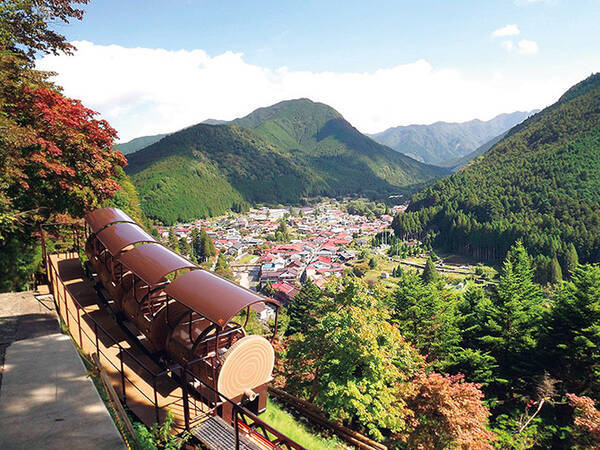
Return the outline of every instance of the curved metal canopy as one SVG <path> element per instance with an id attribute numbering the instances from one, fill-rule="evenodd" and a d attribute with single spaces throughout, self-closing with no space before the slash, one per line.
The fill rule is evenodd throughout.
<path id="1" fill-rule="evenodd" d="M 196 270 L 180 275 L 164 289 L 168 295 L 219 326 L 224 326 L 239 312 L 252 304 L 262 302 L 280 306 L 279 302 L 259 295 L 205 270 Z"/>
<path id="2" fill-rule="evenodd" d="M 136 224 L 128 223 L 118 223 L 104 229 L 97 234 L 98 239 L 108 250 L 111 255 L 114 256 L 118 255 L 121 250 L 130 245 L 142 242 L 156 242 L 156 240 L 149 234 Z"/>
<path id="3" fill-rule="evenodd" d="M 168 274 L 181 269 L 199 269 L 199 267 L 191 262 L 160 244 L 152 242 L 140 245 L 120 255 L 118 261 L 134 273 L 139 278 L 149 285 L 154 285 L 164 280 Z"/>
<path id="4" fill-rule="evenodd" d="M 85 220 L 95 234 L 111 223 L 121 222 L 136 223 L 131 217 L 121 210 L 117 208 L 103 208 L 92 211 L 85 216 Z"/>

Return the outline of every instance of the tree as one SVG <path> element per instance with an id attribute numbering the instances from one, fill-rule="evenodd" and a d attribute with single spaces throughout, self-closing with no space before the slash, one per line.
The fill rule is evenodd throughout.
<path id="1" fill-rule="evenodd" d="M 304 284 L 301 289 L 296 295 L 287 309 L 287 313 L 289 317 L 289 324 L 287 328 L 287 335 L 292 335 L 299 332 L 304 333 L 316 323 L 316 318 L 320 308 L 322 293 L 316 284 L 309 278 Z"/>
<path id="2" fill-rule="evenodd" d="M 48 25 L 58 21 L 68 24 L 71 19 L 81 20 L 85 11 L 72 6 L 74 4 L 87 4 L 89 0 L 4 0 L 0 5 L 0 47 L 23 57 L 32 65 L 36 52 L 57 54 L 62 53 L 72 54 L 74 48 L 72 44 L 68 43 L 65 37 L 50 29 Z"/>
<path id="3" fill-rule="evenodd" d="M 600 413 L 596 408 L 594 402 L 591 398 L 584 396 L 579 396 L 568 393 L 566 394 L 569 405 L 574 409 L 574 429 L 572 434 L 578 448 L 592 449 L 596 449 L 600 447 Z"/>
<path id="4" fill-rule="evenodd" d="M 188 258 L 191 254 L 191 248 L 190 244 L 185 236 L 178 240 L 178 252 L 182 255 Z"/>
<path id="5" fill-rule="evenodd" d="M 553 368 L 554 375 L 563 381 L 566 390 L 572 392 L 587 393 L 598 399 L 600 395 L 600 332 L 600 266 L 582 265 L 575 270 L 571 280 L 559 288 L 555 295 L 555 306 L 552 311 L 544 341 L 544 351 L 548 356 L 548 365 Z"/>
<path id="6" fill-rule="evenodd" d="M 412 395 L 407 402 L 409 407 L 415 414 L 415 424 L 408 436 L 406 442 L 410 448 L 429 448 L 433 449 L 452 448 L 487 449 L 493 448 L 491 442 L 495 440 L 495 434 L 488 429 L 488 420 L 490 413 L 482 402 L 484 396 L 478 385 L 471 383 L 465 383 L 463 375 L 445 376 L 435 372 L 427 374 L 421 372 L 414 382 L 415 388 Z"/>
<path id="7" fill-rule="evenodd" d="M 579 260 L 577 252 L 573 243 L 570 243 L 567 249 L 565 256 L 565 269 L 567 277 L 571 278 L 575 272 L 575 271 L 579 264 Z"/>
<path id="8" fill-rule="evenodd" d="M 436 269 L 435 264 L 433 260 L 430 255 L 427 260 L 425 264 L 422 276 L 423 281 L 427 284 L 433 283 L 437 282 L 438 278 L 438 273 Z"/>
<path id="9" fill-rule="evenodd" d="M 169 228 L 169 229 L 167 241 L 167 246 L 172 250 L 175 252 L 179 252 L 179 241 L 177 236 L 173 227 Z"/>
<path id="10" fill-rule="evenodd" d="M 536 360 L 534 355 L 541 329 L 542 305 L 543 296 L 539 287 L 533 283 L 533 273 L 528 255 L 520 240 L 510 250 L 504 263 L 498 285 L 485 308 L 481 308 L 479 320 L 481 324 L 480 348 L 493 356 L 498 365 L 495 375 L 496 392 L 509 396 L 508 390 L 523 389 L 526 384 L 531 383 L 534 373 L 532 366 Z"/>
<path id="11" fill-rule="evenodd" d="M 111 150 L 117 133 L 105 121 L 95 119 L 96 113 L 82 105 L 79 101 L 62 96 L 58 87 L 47 81 L 48 74 L 31 69 L 35 52 L 54 53 L 73 49 L 64 37 L 49 30 L 48 24 L 53 21 L 67 22 L 71 18 L 81 18 L 83 12 L 70 6 L 81 2 L 39 0 L 11 0 L 0 3 L 0 130 L 0 257 L 0 277 L 3 289 L 17 290 L 26 286 L 28 277 L 36 270 L 40 259 L 36 233 L 40 223 L 47 221 L 69 221 L 113 198 L 120 188 L 117 168 L 127 163 L 122 153 Z"/>
<path id="12" fill-rule="evenodd" d="M 220 252 L 218 255 L 215 267 L 215 273 L 227 279 L 233 280 L 234 278 L 233 272 L 230 268 L 228 264 L 224 253 Z"/>
<path id="13" fill-rule="evenodd" d="M 550 280 L 552 284 L 555 284 L 561 282 L 563 277 L 562 276 L 562 271 L 560 265 L 556 256 L 554 256 L 551 261 L 550 270 Z"/>
<path id="14" fill-rule="evenodd" d="M 402 397 L 403 381 L 408 381 L 422 364 L 422 358 L 402 337 L 398 329 L 387 321 L 389 315 L 376 298 L 368 293 L 366 284 L 355 278 L 346 278 L 326 294 L 333 307 L 320 317 L 314 327 L 308 329 L 306 334 L 294 337 L 290 340 L 288 353 L 289 387 L 297 392 L 303 393 L 320 406 L 331 419 L 366 429 L 377 440 L 383 439 L 381 428 L 397 432 L 406 430 L 410 414 Z"/>
<path id="15" fill-rule="evenodd" d="M 195 259 L 199 262 L 204 262 L 212 256 L 216 256 L 216 249 L 211 239 L 208 235 L 205 230 L 201 230 L 193 229 L 191 233 L 191 242 L 192 252 Z"/>
<path id="16" fill-rule="evenodd" d="M 353 273 L 358 277 L 363 277 L 367 273 L 369 269 L 369 265 L 366 263 L 358 263 L 353 266 Z"/>
<path id="17" fill-rule="evenodd" d="M 456 313 L 457 301 L 452 298 L 442 298 L 440 291 L 425 284 L 417 274 L 409 273 L 401 278 L 394 293 L 392 319 L 397 325 L 404 336 L 423 353 L 428 355 L 437 367 L 443 367 L 457 350 L 460 339 Z"/>
<path id="18" fill-rule="evenodd" d="M 369 268 L 372 270 L 376 269 L 377 265 L 377 261 L 375 257 L 372 257 L 369 261 Z"/>

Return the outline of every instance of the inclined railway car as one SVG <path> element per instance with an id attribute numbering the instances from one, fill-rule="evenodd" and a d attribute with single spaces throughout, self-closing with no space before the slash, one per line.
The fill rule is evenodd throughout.
<path id="1" fill-rule="evenodd" d="M 229 399 L 244 404 L 258 414 L 266 408 L 267 391 L 274 363 L 274 353 L 271 343 L 262 336 L 246 334 L 245 328 L 250 312 L 250 305 L 260 302 L 272 304 L 276 310 L 276 327 L 279 303 L 250 291 L 201 268 L 160 244 L 123 211 L 112 207 L 91 211 L 85 218 L 89 234 L 85 248 L 90 264 L 112 301 L 113 310 L 127 318 L 148 341 L 155 352 L 168 362 L 185 366 L 199 379 Z M 215 399 L 214 392 L 197 382 L 196 390 L 208 404 Z M 240 324 L 233 319 L 246 309 L 246 323 Z"/>

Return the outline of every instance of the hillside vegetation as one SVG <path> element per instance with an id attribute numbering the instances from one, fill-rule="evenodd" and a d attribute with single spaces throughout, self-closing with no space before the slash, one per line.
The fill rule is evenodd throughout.
<path id="1" fill-rule="evenodd" d="M 168 134 L 158 134 L 156 135 L 139 137 L 131 140 L 125 143 L 116 144 L 113 149 L 120 151 L 123 155 L 127 155 L 133 153 L 146 147 L 160 140 Z"/>
<path id="2" fill-rule="evenodd" d="M 572 88 L 556 103 L 517 126 L 480 158 L 455 175 L 439 181 L 429 188 L 414 196 L 408 214 L 396 218 L 395 231 L 402 235 L 415 235 L 434 241 L 437 245 L 479 257 L 498 260 L 502 258 L 512 243 L 521 238 L 531 253 L 549 258 L 557 257 L 564 266 L 568 249 L 573 243 L 582 261 L 600 261 L 600 124 L 600 74 L 595 74 Z"/>
<path id="3" fill-rule="evenodd" d="M 371 136 L 378 142 L 425 163 L 449 167 L 458 164 L 459 159 L 465 157 L 493 138 L 503 134 L 535 112 L 518 112 L 507 114 L 501 114 L 488 121 L 482 121 L 477 119 L 461 123 L 438 122 L 428 125 L 414 125 L 394 127 Z"/>
<path id="4" fill-rule="evenodd" d="M 420 163 L 377 143 L 360 133 L 330 107 L 305 99 L 282 102 L 269 108 L 262 108 L 243 118 L 226 125 L 212 125 L 200 124 L 169 135 L 158 142 L 129 156 L 127 169 L 141 196 L 141 205 L 147 215 L 167 223 L 223 213 L 229 210 L 242 210 L 254 203 L 299 203 L 304 197 L 320 195 L 333 196 L 355 194 L 379 198 L 403 192 L 409 187 L 446 174 L 446 170 Z"/>

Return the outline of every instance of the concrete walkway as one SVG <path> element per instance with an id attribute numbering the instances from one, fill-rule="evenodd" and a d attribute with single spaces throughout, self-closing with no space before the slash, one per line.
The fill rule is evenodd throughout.
<path id="1" fill-rule="evenodd" d="M 2 374 L 0 389 L 0 449 L 29 449 L 33 448 L 56 449 L 72 448 L 83 449 L 124 449 L 125 445 L 94 385 L 69 337 L 60 333 L 52 299 L 39 301 L 30 293 L 0 294 L 0 367 Z"/>

